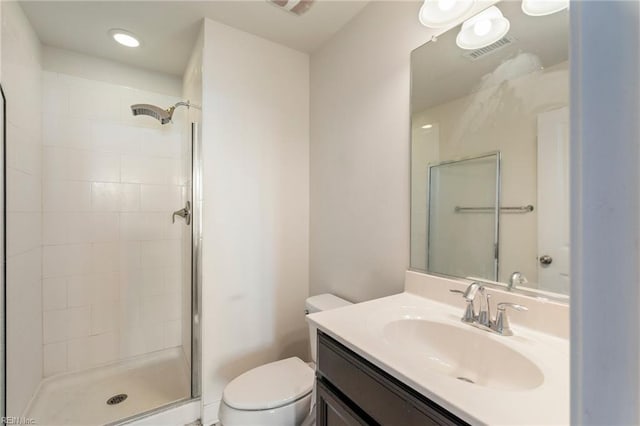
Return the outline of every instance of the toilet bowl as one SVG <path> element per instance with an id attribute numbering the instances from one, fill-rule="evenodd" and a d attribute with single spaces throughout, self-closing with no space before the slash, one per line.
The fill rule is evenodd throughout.
<path id="1" fill-rule="evenodd" d="M 294 426 L 301 423 L 309 412 L 315 372 L 307 364 L 297 357 L 293 357 L 260 366 L 240 375 L 226 386 L 223 395 L 223 400 L 220 410 L 220 418 L 223 426 L 250 425 Z"/>
<path id="2" fill-rule="evenodd" d="M 235 378 L 225 387 L 219 413 L 219 419 L 222 426 L 300 426 L 310 414 L 313 403 L 313 391 L 315 380 L 316 342 L 316 328 L 310 325 L 309 328 L 312 358 L 314 362 L 308 364 L 296 357 L 289 358 L 262 365 L 248 371 Z M 305 303 L 306 313 L 312 313 L 336 308 L 352 304 L 329 293 L 308 298 Z"/>

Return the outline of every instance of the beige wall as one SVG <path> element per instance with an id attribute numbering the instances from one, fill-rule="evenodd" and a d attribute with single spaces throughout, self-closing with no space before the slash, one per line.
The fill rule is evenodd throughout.
<path id="1" fill-rule="evenodd" d="M 436 150 L 414 149 L 413 182 L 412 190 L 415 208 L 412 212 L 414 223 L 421 224 L 426 223 L 426 211 L 422 206 L 426 206 L 427 182 L 420 173 L 429 163 L 482 154 L 497 150 L 502 153 L 501 171 L 502 206 L 536 205 L 537 199 L 537 118 L 538 114 L 568 105 L 569 95 L 568 72 L 568 61 L 476 92 L 468 96 L 413 114 L 412 121 L 413 146 L 434 143 L 432 133 L 437 131 Z M 524 214 L 502 214 L 500 220 L 500 270 L 499 281 L 506 282 L 513 271 L 521 271 L 530 281 L 529 286 L 536 287 L 537 277 L 537 211 Z M 421 238 L 418 231 L 413 242 L 415 261 L 424 263 L 426 238 Z M 420 129 L 423 124 L 433 124 L 434 128 L 427 130 Z M 464 236 L 454 236 L 453 241 L 460 240 Z M 451 248 L 453 254 L 457 249 Z"/>
<path id="2" fill-rule="evenodd" d="M 409 266 L 409 113 L 410 51 L 428 40 L 434 33 L 419 24 L 417 17 L 421 2 L 381 2 L 371 3 L 345 27 L 311 57 L 311 161 L 310 294 L 334 293 L 353 301 L 362 301 L 402 291 L 404 272 Z"/>
<path id="3" fill-rule="evenodd" d="M 203 63 L 203 160 L 204 170 L 203 233 L 203 382 L 204 423 L 209 424 L 217 418 L 217 408 L 225 385 L 240 373 L 261 364 L 294 355 L 307 358 L 307 328 L 303 313 L 304 301 L 308 294 L 309 140 L 309 59 L 307 55 L 218 23 L 205 19 Z"/>

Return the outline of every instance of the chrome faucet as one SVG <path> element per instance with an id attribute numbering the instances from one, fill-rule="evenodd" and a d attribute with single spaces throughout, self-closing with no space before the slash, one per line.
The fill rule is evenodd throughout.
<path id="1" fill-rule="evenodd" d="M 475 318 L 475 322 L 488 327 L 490 324 L 490 318 L 489 297 L 484 286 L 477 282 L 472 282 L 474 283 L 470 284 L 464 293 L 463 296 L 467 301 L 471 301 L 472 304 L 476 297 L 476 293 L 479 293 L 480 297 L 480 305 L 478 314 Z"/>
<path id="2" fill-rule="evenodd" d="M 524 275 L 520 272 L 516 271 L 511 274 L 507 288 L 510 291 L 515 288 L 516 288 L 516 285 L 520 286 L 528 283 L 528 281 Z"/>
<path id="3" fill-rule="evenodd" d="M 481 329 L 505 336 L 509 336 L 513 335 L 505 308 L 511 308 L 520 311 L 527 311 L 528 309 L 524 306 L 512 303 L 498 303 L 495 321 L 491 319 L 490 304 L 491 295 L 487 293 L 485 286 L 477 282 L 472 282 L 464 292 L 460 290 L 449 290 L 454 293 L 460 293 L 467 303 L 465 311 L 461 320 L 466 323 Z M 480 308 L 476 316 L 474 302 L 478 294 L 480 298 Z"/>

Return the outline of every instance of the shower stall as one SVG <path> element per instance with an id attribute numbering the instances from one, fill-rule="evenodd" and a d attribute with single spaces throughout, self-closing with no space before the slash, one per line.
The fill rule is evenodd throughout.
<path id="1" fill-rule="evenodd" d="M 10 161 L 4 169 L 7 197 L 5 209 L 6 278 L 4 288 L 6 322 L 3 415 L 50 426 L 119 424 L 197 398 L 200 394 L 199 266 L 201 238 L 200 208 L 201 190 L 199 107 L 174 96 L 42 70 L 40 169 L 29 174 Z M 13 91 L 8 91 L 9 132 L 4 139 L 4 154 L 11 159 L 24 142 L 18 138 L 19 123 L 12 123 L 12 107 L 21 112 Z M 22 192 L 26 180 L 31 180 L 38 191 Z M 168 110 L 154 105 L 172 105 Z"/>

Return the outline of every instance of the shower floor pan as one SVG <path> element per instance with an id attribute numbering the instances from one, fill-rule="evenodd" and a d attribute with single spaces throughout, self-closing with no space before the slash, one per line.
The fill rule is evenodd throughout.
<path id="1" fill-rule="evenodd" d="M 26 417 L 34 419 L 38 425 L 57 426 L 82 425 L 80 426 L 104 425 L 157 408 L 164 405 L 189 397 L 190 393 L 189 369 L 181 348 L 171 348 L 101 367 L 52 377 L 43 380 L 26 413 Z"/>

